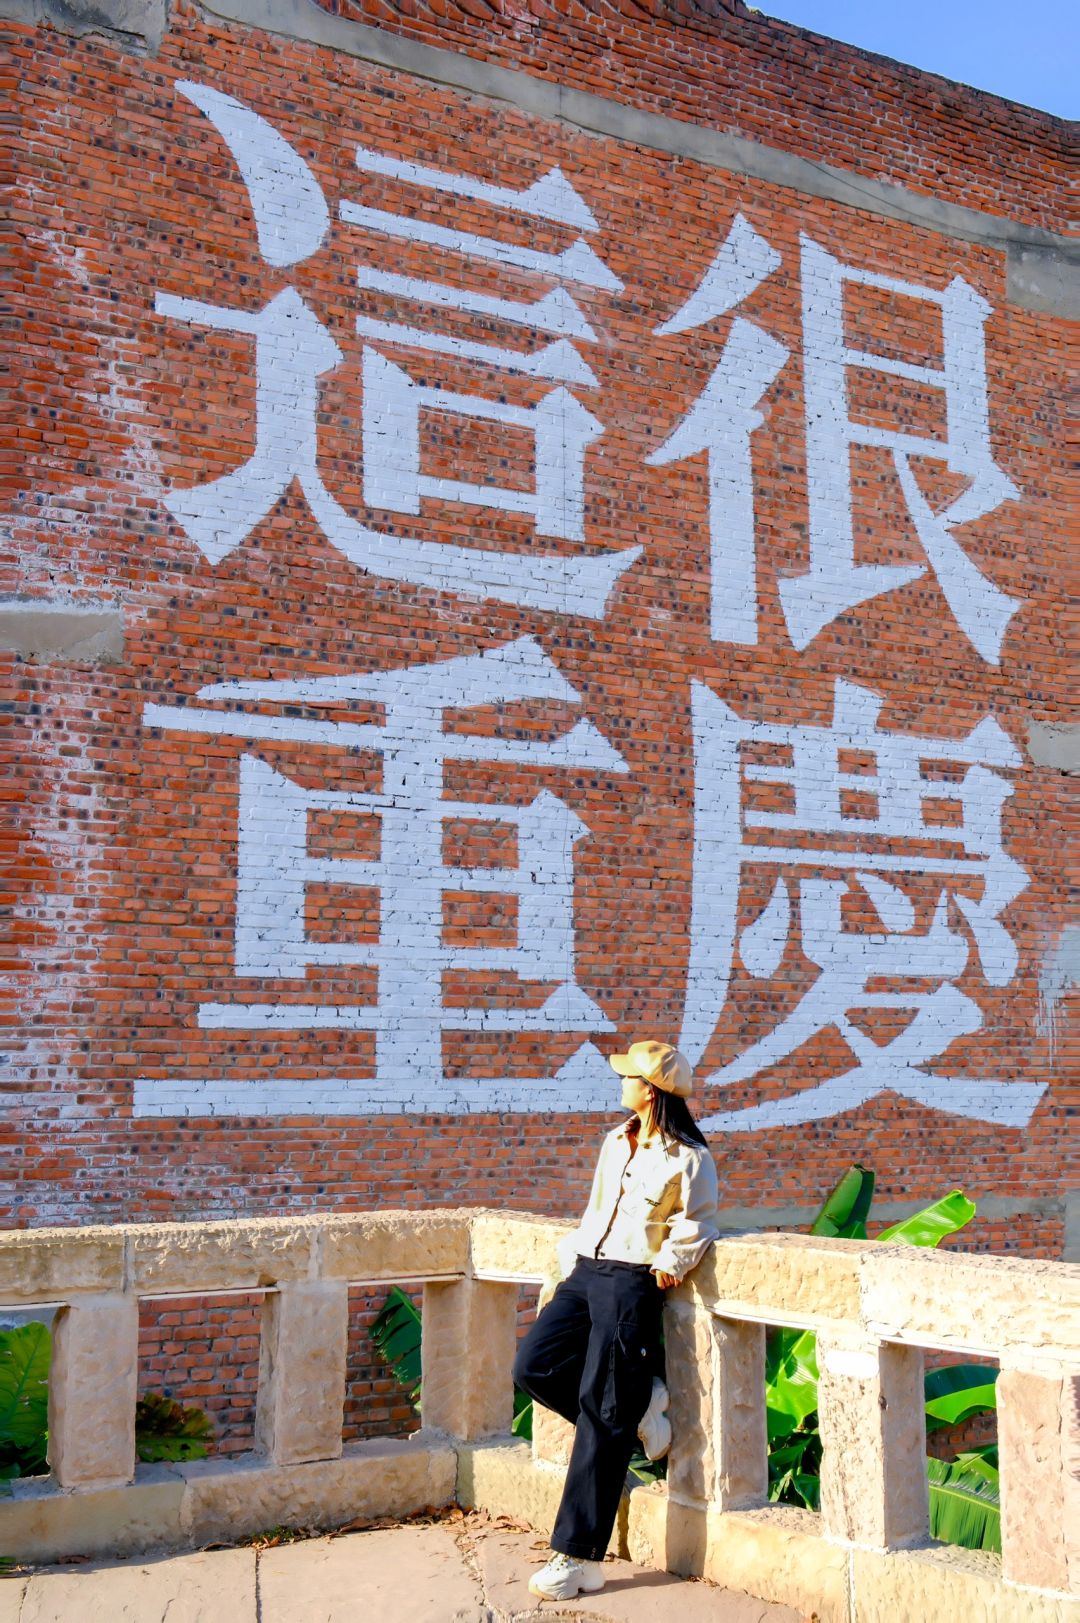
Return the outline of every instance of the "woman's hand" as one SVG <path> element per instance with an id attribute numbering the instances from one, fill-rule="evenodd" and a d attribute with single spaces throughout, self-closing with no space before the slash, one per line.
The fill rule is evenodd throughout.
<path id="1" fill-rule="evenodd" d="M 679 1281 L 677 1277 L 671 1274 L 657 1270 L 653 1270 L 657 1283 L 662 1290 L 667 1290 L 677 1285 Z"/>

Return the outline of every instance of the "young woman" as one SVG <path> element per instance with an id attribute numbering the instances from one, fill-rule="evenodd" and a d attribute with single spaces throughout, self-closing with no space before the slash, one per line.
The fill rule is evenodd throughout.
<path id="1" fill-rule="evenodd" d="M 551 1542 L 553 1556 L 528 1584 L 533 1595 L 560 1600 L 601 1589 L 605 1581 L 599 1565 L 608 1546 L 636 1437 L 640 1436 L 651 1459 L 661 1457 L 670 1442 L 666 1388 L 660 1378 L 663 1292 L 686 1277 L 716 1237 L 717 1179 L 710 1151 L 685 1102 L 691 1090 L 691 1069 L 685 1058 L 669 1044 L 640 1040 L 609 1061 L 623 1080 L 621 1102 L 634 1114 L 603 1141 L 585 1216 L 558 1247 L 562 1281 L 519 1346 L 513 1378 L 533 1399 L 576 1424 L 575 1440 Z"/>

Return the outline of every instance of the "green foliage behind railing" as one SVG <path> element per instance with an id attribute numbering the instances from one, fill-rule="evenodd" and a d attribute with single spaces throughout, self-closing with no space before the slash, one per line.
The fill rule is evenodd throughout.
<path id="1" fill-rule="evenodd" d="M 0 1484 L 7 1485 L 13 1478 L 43 1474 L 48 1471 L 48 1379 L 51 1355 L 51 1337 L 46 1325 L 34 1322 L 0 1333 Z M 135 1415 L 136 1453 L 140 1462 L 183 1461 L 205 1458 L 213 1435 L 212 1422 L 203 1410 L 195 1406 L 184 1406 L 160 1393 L 146 1392 L 137 1402 Z"/>

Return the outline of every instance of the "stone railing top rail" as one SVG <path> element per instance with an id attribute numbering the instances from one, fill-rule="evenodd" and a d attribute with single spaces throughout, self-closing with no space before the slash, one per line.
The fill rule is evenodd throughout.
<path id="1" fill-rule="evenodd" d="M 402 1282 L 466 1277 L 502 1281 L 541 1279 L 555 1268 L 555 1246 L 568 1225 L 534 1215 L 477 1208 L 390 1211 L 220 1221 L 28 1229 L 0 1233 L 0 1303 L 9 1306 L 64 1302 L 92 1294 L 117 1292 L 143 1297 L 265 1289 L 301 1281 Z M 1080 1352 L 1080 1267 L 1063 1263 L 920 1249 L 901 1244 L 837 1240 L 790 1233 L 724 1235 L 674 1299 L 692 1300 L 720 1316 L 817 1328 L 844 1326 L 855 1336 L 999 1357 L 1003 1364 L 1074 1364 Z"/>

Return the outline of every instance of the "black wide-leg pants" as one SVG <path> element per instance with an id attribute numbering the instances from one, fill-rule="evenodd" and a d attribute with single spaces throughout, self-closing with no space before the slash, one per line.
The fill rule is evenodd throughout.
<path id="1" fill-rule="evenodd" d="M 551 1543 L 553 1549 L 578 1559 L 602 1560 L 611 1535 L 639 1424 L 650 1399 L 653 1375 L 660 1367 L 663 1294 L 650 1270 L 643 1265 L 581 1258 L 522 1340 L 514 1364 L 514 1381 L 533 1399 L 576 1425 L 576 1434 Z"/>

